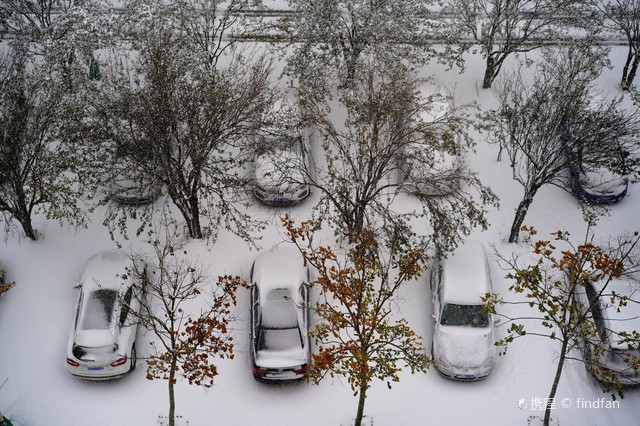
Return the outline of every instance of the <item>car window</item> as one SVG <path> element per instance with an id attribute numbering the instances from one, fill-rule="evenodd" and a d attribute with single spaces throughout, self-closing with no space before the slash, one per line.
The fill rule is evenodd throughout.
<path id="1" fill-rule="evenodd" d="M 262 307 L 262 313 L 261 324 L 262 328 L 275 329 L 286 329 L 298 327 L 297 308 L 291 297 L 289 289 L 274 289 L 268 293 Z"/>
<path id="2" fill-rule="evenodd" d="M 299 329 L 296 326 L 295 328 L 285 329 L 261 329 L 259 342 L 258 346 L 259 350 L 276 351 L 280 351 L 303 347 L 303 342 L 302 337 Z"/>
<path id="3" fill-rule="evenodd" d="M 489 326 L 489 318 L 488 314 L 483 312 L 483 305 L 470 305 L 446 304 L 443 308 L 441 319 L 441 324 L 449 326 L 466 326 L 484 328 Z"/>
<path id="4" fill-rule="evenodd" d="M 83 311 L 80 325 L 80 329 L 85 330 L 91 330 L 106 329 L 110 328 L 113 319 L 114 309 L 117 299 L 117 291 L 110 289 L 100 289 L 90 292 L 86 298 Z"/>
<path id="5" fill-rule="evenodd" d="M 133 286 L 131 286 L 125 294 L 124 299 L 123 297 L 123 302 L 120 313 L 119 325 L 122 326 L 125 324 L 126 319 L 129 312 L 133 294 Z"/>
<path id="6" fill-rule="evenodd" d="M 586 292 L 591 308 L 592 317 L 594 321 L 598 335 L 602 341 L 606 341 L 606 328 L 604 322 L 600 301 L 598 298 L 598 294 L 594 288 L 591 283 L 586 283 L 585 288 Z"/>

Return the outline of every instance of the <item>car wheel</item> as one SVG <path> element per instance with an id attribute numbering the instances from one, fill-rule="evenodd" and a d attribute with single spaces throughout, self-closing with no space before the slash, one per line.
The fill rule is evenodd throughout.
<path id="1" fill-rule="evenodd" d="M 131 356 L 131 364 L 130 371 L 132 371 L 135 369 L 137 362 L 137 357 L 135 345 L 133 345 L 131 351 L 130 358 Z"/>

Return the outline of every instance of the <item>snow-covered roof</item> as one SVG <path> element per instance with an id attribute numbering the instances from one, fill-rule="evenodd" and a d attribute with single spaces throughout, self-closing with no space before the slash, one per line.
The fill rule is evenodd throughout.
<path id="1" fill-rule="evenodd" d="M 442 299 L 443 303 L 465 304 L 477 304 L 482 303 L 480 297 L 491 291 L 491 285 L 487 263 L 486 250 L 481 242 L 473 240 L 464 240 L 458 248 L 446 259 L 442 261 Z"/>
<path id="2" fill-rule="evenodd" d="M 640 330 L 640 282 L 628 277 L 613 278 L 607 285 L 600 298 L 601 304 L 603 308 L 603 314 L 606 318 L 608 323 L 607 328 L 609 328 L 615 337 L 620 333 L 631 333 L 635 330 Z M 628 344 L 617 344 L 618 339 L 614 337 L 611 342 L 613 348 L 627 349 Z M 596 291 L 599 292 L 605 284 L 604 282 L 593 283 Z M 620 306 L 620 298 L 625 296 L 629 298 L 625 306 Z M 617 296 L 613 300 L 611 299 L 613 294 Z"/>

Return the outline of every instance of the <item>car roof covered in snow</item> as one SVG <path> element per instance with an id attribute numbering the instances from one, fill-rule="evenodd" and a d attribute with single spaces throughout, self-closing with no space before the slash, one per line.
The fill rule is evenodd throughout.
<path id="1" fill-rule="evenodd" d="M 283 289 L 289 290 L 291 296 L 296 302 L 299 295 L 299 288 L 302 283 L 307 281 L 307 269 L 304 265 L 303 257 L 296 248 L 286 247 L 278 247 L 259 255 L 255 260 L 253 270 L 253 281 L 260 290 L 261 304 L 266 301 L 269 293 L 274 290 Z"/>
<path id="2" fill-rule="evenodd" d="M 619 333 L 630 333 L 640 330 L 640 297 L 640 282 L 627 276 L 617 278 L 612 278 L 608 284 L 602 281 L 593 282 L 594 289 L 599 293 L 606 284 L 606 286 L 599 300 L 604 311 L 603 313 L 608 323 L 607 327 L 614 335 L 611 341 L 611 346 L 615 348 L 628 349 L 628 343 L 618 344 L 620 339 L 615 337 Z M 627 297 L 626 305 L 620 307 L 621 297 Z M 617 295 L 612 300 L 613 294 Z"/>
<path id="3" fill-rule="evenodd" d="M 442 268 L 442 299 L 443 303 L 463 304 L 478 304 L 482 303 L 480 298 L 488 292 L 492 292 L 485 247 L 481 242 L 473 240 L 464 240 L 450 256 L 441 262 Z"/>

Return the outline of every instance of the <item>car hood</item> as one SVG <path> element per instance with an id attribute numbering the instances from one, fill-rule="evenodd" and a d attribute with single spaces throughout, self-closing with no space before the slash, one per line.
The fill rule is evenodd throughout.
<path id="1" fill-rule="evenodd" d="M 301 184 L 305 181 L 303 172 L 304 168 L 303 160 L 294 152 L 287 150 L 279 150 L 258 156 L 255 162 L 255 171 L 256 183 L 262 188 L 284 192 L 297 184 Z"/>
<path id="2" fill-rule="evenodd" d="M 76 332 L 74 341 L 77 345 L 85 347 L 103 347 L 115 344 L 117 340 L 117 334 L 112 330 L 81 330 Z"/>
<path id="3" fill-rule="evenodd" d="M 443 357 L 449 363 L 458 367 L 478 367 L 485 363 L 487 359 L 494 357 L 495 350 L 492 327 L 479 328 L 456 326 L 440 326 L 436 326 L 435 335 L 436 351 L 434 354 L 436 358 Z"/>
<path id="4" fill-rule="evenodd" d="M 590 167 L 590 168 L 583 170 L 580 176 L 580 182 L 584 189 L 591 193 L 598 195 L 615 195 L 621 193 L 627 189 L 628 179 L 603 167 Z"/>

